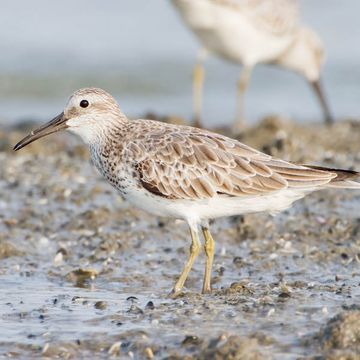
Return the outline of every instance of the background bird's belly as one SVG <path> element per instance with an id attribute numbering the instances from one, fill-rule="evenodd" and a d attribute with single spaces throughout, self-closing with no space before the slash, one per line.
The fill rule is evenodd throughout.
<path id="1" fill-rule="evenodd" d="M 196 34 L 204 46 L 211 52 L 231 62 L 240 63 L 250 65 L 254 65 L 258 63 L 264 63 L 271 62 L 285 51 L 290 45 L 293 38 L 292 34 L 280 36 L 267 32 L 251 23 L 245 18 L 239 15 L 236 18 L 224 16 L 220 13 L 214 25 L 211 29 L 193 29 Z"/>

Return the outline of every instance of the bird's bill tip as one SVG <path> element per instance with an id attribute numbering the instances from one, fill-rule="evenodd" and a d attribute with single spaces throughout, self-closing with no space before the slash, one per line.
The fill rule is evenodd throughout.
<path id="1" fill-rule="evenodd" d="M 65 117 L 63 112 L 47 123 L 39 127 L 26 136 L 14 146 L 13 151 L 17 151 L 28 145 L 36 140 L 53 133 L 67 128 L 68 127 L 66 123 L 67 119 Z"/>

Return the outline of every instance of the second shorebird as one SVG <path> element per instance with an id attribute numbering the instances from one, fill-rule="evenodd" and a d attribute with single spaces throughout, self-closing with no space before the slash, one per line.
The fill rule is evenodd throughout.
<path id="1" fill-rule="evenodd" d="M 18 143 L 14 149 L 18 150 L 43 136 L 65 129 L 79 135 L 90 148 L 92 160 L 99 171 L 120 193 L 124 198 L 134 205 L 155 215 L 183 219 L 188 223 L 192 240 L 189 259 L 173 290 L 175 295 L 180 292 L 192 266 L 201 249 L 198 231 L 200 226 L 205 238 L 205 252 L 207 256 L 203 286 L 203 293 L 211 292 L 211 274 L 215 243 L 210 233 L 208 219 L 263 211 L 275 213 L 290 207 L 293 202 L 314 191 L 326 188 L 347 188 L 360 189 L 360 183 L 352 180 L 360 175 L 358 172 L 298 165 L 274 158 L 243 144 L 236 140 L 218 134 L 192 127 L 175 125 L 149 120 L 130 120 L 123 114 L 114 98 L 103 90 L 94 88 L 86 88 L 77 91 L 71 96 L 63 112 L 51 121 L 35 130 Z"/>
<path id="2" fill-rule="evenodd" d="M 244 119 L 244 96 L 247 89 L 254 66 L 259 63 L 274 64 L 300 73 L 313 87 L 320 101 L 323 111 L 325 120 L 328 124 L 333 122 L 320 82 L 321 69 L 324 61 L 324 50 L 322 42 L 314 31 L 300 23 L 298 5 L 296 0 L 172 0 L 184 20 L 200 41 L 203 47 L 199 54 L 197 63 L 194 70 L 193 87 L 195 125 L 199 126 L 201 120 L 204 73 L 203 63 L 208 53 L 216 55 L 235 63 L 240 63 L 244 67 L 241 74 L 238 87 L 238 111 L 234 126 L 234 130 L 241 130 Z"/>

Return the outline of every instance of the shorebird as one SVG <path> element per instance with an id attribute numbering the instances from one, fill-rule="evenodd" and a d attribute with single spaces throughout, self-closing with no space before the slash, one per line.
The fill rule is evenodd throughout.
<path id="1" fill-rule="evenodd" d="M 265 211 L 275 213 L 288 208 L 295 201 L 314 191 L 329 187 L 360 189 L 360 183 L 354 180 L 360 173 L 353 171 L 298 165 L 272 157 L 226 136 L 193 127 L 176 125 L 148 120 L 129 120 L 123 113 L 114 98 L 103 90 L 95 88 L 86 88 L 77 91 L 71 96 L 63 112 L 49 122 L 33 131 L 15 146 L 13 150 L 18 150 L 44 136 L 65 129 L 77 134 L 89 146 L 93 162 L 102 175 L 114 186 L 127 201 L 139 208 L 156 215 L 185 220 L 189 226 L 192 242 L 190 248 L 190 256 L 180 276 L 173 289 L 175 295 L 180 293 L 196 258 L 201 250 L 199 235 L 200 227 L 205 238 L 204 249 L 207 256 L 203 286 L 203 293 L 211 292 L 211 271 L 214 257 L 215 243 L 210 233 L 208 220 L 213 218 Z"/>
<path id="2" fill-rule="evenodd" d="M 201 121 L 203 85 L 205 74 L 203 64 L 209 54 L 213 54 L 231 62 L 244 65 L 238 84 L 238 106 L 236 119 L 234 125 L 234 130 L 240 131 L 244 124 L 244 96 L 249 84 L 254 65 L 261 63 L 276 65 L 298 72 L 309 82 L 316 92 L 323 110 L 326 123 L 332 123 L 333 120 L 323 92 L 320 80 L 322 67 L 324 60 L 324 48 L 322 42 L 314 31 L 300 23 L 298 5 L 296 0 L 172 0 L 185 23 L 194 33 L 203 47 L 199 52 L 193 75 L 193 96 L 195 125 L 200 127 Z"/>

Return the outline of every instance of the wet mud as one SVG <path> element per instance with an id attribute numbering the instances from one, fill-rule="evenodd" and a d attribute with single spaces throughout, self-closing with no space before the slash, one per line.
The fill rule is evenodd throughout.
<path id="1" fill-rule="evenodd" d="M 15 154 L 10 148 L 27 132 L 24 128 L 0 130 L 0 358 L 72 358 L 177 359 L 360 359 L 360 192 L 347 190 L 328 190 L 314 193 L 276 217 L 260 214 L 216 220 L 211 227 L 216 244 L 213 278 L 213 294 L 200 295 L 205 257 L 202 253 L 188 279 L 183 295 L 171 300 L 168 295 L 187 257 L 190 240 L 186 224 L 180 221 L 158 218 L 131 207 L 100 177 L 90 163 L 87 150 L 74 136 L 63 134 L 42 140 Z M 328 166 L 360 169 L 360 122 L 346 121 L 329 128 L 319 124 L 303 126 L 283 119 L 268 118 L 255 127 L 247 129 L 239 138 L 248 144 L 285 159 Z"/>

